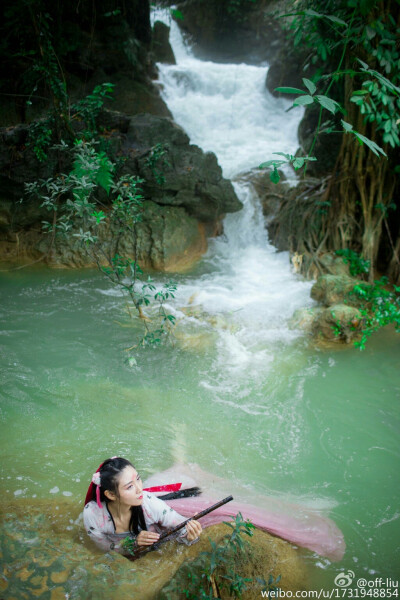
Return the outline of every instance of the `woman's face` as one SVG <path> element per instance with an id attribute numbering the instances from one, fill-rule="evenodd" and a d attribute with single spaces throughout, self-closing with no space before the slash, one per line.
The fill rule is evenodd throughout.
<path id="1" fill-rule="evenodd" d="M 129 506 L 138 506 L 142 504 L 143 500 L 143 485 L 140 477 L 134 467 L 130 466 L 126 466 L 120 473 L 118 488 L 119 494 L 119 499 L 120 503 Z"/>

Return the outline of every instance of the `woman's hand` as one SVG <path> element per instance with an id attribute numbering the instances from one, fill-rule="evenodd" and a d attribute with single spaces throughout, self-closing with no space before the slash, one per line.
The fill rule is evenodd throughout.
<path id="1" fill-rule="evenodd" d="M 200 535 L 202 531 L 202 527 L 200 523 L 199 522 L 195 520 L 191 520 L 186 523 L 187 537 L 187 541 L 191 542 L 198 538 Z"/>
<path id="2" fill-rule="evenodd" d="M 151 545 L 156 542 L 157 542 L 160 536 L 159 534 L 151 531 L 147 531 L 143 530 L 138 535 L 136 539 L 137 540 L 137 544 L 139 547 L 142 546 L 147 546 Z"/>

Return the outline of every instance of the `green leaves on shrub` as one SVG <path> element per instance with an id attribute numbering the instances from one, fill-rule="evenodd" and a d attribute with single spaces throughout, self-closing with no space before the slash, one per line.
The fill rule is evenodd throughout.
<path id="1" fill-rule="evenodd" d="M 362 302 L 363 306 L 361 312 L 363 316 L 363 325 L 362 336 L 360 341 L 355 342 L 355 346 L 363 350 L 369 337 L 376 331 L 389 324 L 394 324 L 396 332 L 400 332 L 400 286 L 395 286 L 391 289 L 388 284 L 388 280 L 385 276 L 379 280 L 375 280 L 373 284 L 359 284 L 354 287 L 352 294 Z"/>

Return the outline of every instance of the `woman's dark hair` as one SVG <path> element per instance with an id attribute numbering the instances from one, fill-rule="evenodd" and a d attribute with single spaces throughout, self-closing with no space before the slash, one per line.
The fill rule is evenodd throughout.
<path id="1" fill-rule="evenodd" d="M 119 490 L 118 490 L 120 475 L 123 470 L 128 466 L 133 467 L 132 463 L 125 459 L 120 457 L 114 457 L 106 460 L 102 465 L 99 471 L 100 473 L 100 498 L 101 502 L 106 503 L 109 501 L 104 492 L 107 490 L 113 493 L 119 498 Z M 143 512 L 142 506 L 131 506 L 131 516 L 129 526 L 129 531 L 136 535 L 142 530 L 147 530 Z"/>

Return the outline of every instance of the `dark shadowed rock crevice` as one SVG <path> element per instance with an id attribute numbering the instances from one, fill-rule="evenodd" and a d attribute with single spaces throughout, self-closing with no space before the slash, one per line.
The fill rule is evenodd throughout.
<path id="1" fill-rule="evenodd" d="M 252 64 L 258 64 L 271 61 L 274 57 L 284 36 L 280 24 L 274 15 L 284 7 L 285 2 L 273 0 L 256 0 L 252 2 L 242 3 L 240 7 L 224 0 L 186 0 L 176 3 L 184 18 L 176 20 L 183 32 L 189 35 L 194 54 L 201 59 L 212 60 L 219 62 L 246 62 Z"/>

